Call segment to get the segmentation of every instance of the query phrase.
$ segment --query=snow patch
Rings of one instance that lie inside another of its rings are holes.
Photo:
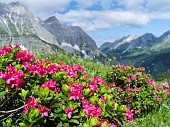
[[[121,45],[126,43],[130,42],[138,37],[137,35],[129,35],[128,37],[123,40],[123,41],[115,45],[114,48],[115,49]]]

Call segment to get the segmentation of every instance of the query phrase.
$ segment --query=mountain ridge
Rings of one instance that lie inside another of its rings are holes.
[[[170,63],[170,30],[169,30],[165,32],[161,35],[162,36],[156,37],[151,33],[146,33],[143,35],[133,39],[130,41],[124,41],[131,35],[122,38],[113,42],[107,43],[109,42],[104,43],[99,49],[106,54],[110,59],[114,58],[111,62],[112,64],[116,64],[120,63],[122,64],[133,65],[137,67],[141,66],[141,65],[145,67],[147,70],[147,71],[155,74],[155,77],[158,77],[159,74],[162,73],[166,72],[169,68],[170,70],[170,65],[168,66],[167,67],[167,63]],[[147,68],[151,69],[152,67],[152,71],[148,70]],[[166,59],[162,56],[165,55],[166,57]],[[115,46],[118,45],[119,43],[119,46]],[[154,66],[151,65],[154,64]],[[116,62],[115,60],[116,58]]]
[[[16,40],[19,40],[18,44],[19,43],[20,43],[26,46],[28,45],[26,41],[27,39],[23,40],[26,43],[22,43],[22,41],[23,37],[27,37],[32,38],[33,41],[36,37],[37,43],[41,44],[40,45],[40,47],[44,48],[43,43],[39,43],[39,40],[43,41],[50,45],[50,44],[55,45],[59,48],[64,49],[66,52],[74,54],[74,53],[78,52],[83,56],[87,58],[91,58],[93,55],[97,55],[97,56],[102,54],[96,45],[96,42],[85,32],[79,27],[68,26],[62,23],[54,16],[50,17],[44,21],[38,18],[35,18],[34,16],[25,5],[19,2],[12,2],[8,4],[5,4],[1,3],[0,6],[0,34],[3,35],[8,36],[8,40],[5,37],[5,41],[9,42],[5,44],[7,44],[10,42],[13,44],[17,43]],[[2,38],[0,41],[2,42],[3,40]],[[84,51],[82,48],[84,45]],[[20,37],[21,39],[16,39]],[[60,36],[57,35],[60,34]]]

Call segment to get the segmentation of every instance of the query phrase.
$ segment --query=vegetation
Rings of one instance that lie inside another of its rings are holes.
[[[9,127],[17,126],[26,127],[50,126],[65,127],[72,127],[76,126],[83,127],[118,127],[123,126],[128,127],[139,126],[167,126],[170,124],[169,99],[170,92],[168,79],[164,82],[156,82],[151,79],[149,75],[146,74],[144,68],[136,68],[132,66],[115,65],[110,67],[97,62],[90,60],[79,59],[74,56],[71,57],[65,53],[53,52],[49,54],[42,53],[33,55],[21,49],[21,46],[17,46],[13,47],[11,46],[3,48],[0,52],[0,126]]]

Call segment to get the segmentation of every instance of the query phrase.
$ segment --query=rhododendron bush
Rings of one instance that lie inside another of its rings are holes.
[[[149,74],[148,76],[145,72],[145,69],[142,67],[138,68],[132,67],[134,66],[114,65],[116,66],[112,66],[112,70],[108,73],[107,78],[108,83],[112,83],[112,85],[107,87],[112,89],[114,92],[115,101],[122,104],[129,106],[131,110],[134,115],[134,117],[138,117],[144,113],[148,113],[154,110],[155,109],[159,108],[160,105],[163,100],[167,98],[170,94],[169,85],[167,82],[159,84],[158,84],[149,78]]]
[[[105,80],[101,80],[99,76],[96,76],[92,78],[88,78],[88,76],[80,65],[65,65],[62,63],[52,63],[48,60],[39,60],[35,59],[34,55],[30,54],[26,51],[21,50],[20,46],[16,45],[14,48],[13,46],[5,47],[0,50],[0,126],[9,127],[15,126],[28,127],[48,126],[49,127],[55,126],[60,127],[61,126],[69,127],[73,126],[86,127],[111,127],[122,126],[126,122],[132,121],[133,117],[130,108],[126,105],[116,102],[112,89],[108,89],[108,87]]]
[[[89,79],[88,75],[80,65],[66,65],[61,62],[59,63],[53,63],[46,59],[38,60],[31,54],[21,49],[20,45],[5,47],[0,50],[0,126],[9,127],[19,126],[24,127],[36,127],[40,126],[51,127],[55,126],[60,127],[71,127],[75,126],[82,127],[122,127],[124,124],[132,121],[134,117],[137,117],[144,113],[148,113],[152,110],[157,108],[166,97],[170,95],[169,89],[169,85],[167,82],[158,84],[150,79],[149,76],[144,73],[144,68],[136,68],[132,66],[124,66],[120,65],[112,66],[112,69],[108,72],[106,80],[101,80],[99,76],[95,76]]]

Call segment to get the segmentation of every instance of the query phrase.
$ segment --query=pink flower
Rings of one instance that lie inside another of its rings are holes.
[[[121,91],[123,89],[120,87],[116,87],[117,91]]]
[[[30,66],[30,62],[22,62],[22,68],[26,69]]]
[[[161,98],[160,99],[157,95],[156,97],[156,101],[159,103],[162,101]]]
[[[155,90],[152,92],[155,94],[158,92]]]
[[[25,51],[20,51],[16,56],[16,60],[24,62],[23,61],[25,62],[28,61],[33,61],[34,60],[34,56],[31,54],[29,54]]]
[[[80,65],[76,66],[70,66],[64,65],[61,61],[60,66],[60,70],[64,70],[66,72],[66,76],[74,79],[75,81],[76,79],[77,72],[78,73],[80,72],[83,71],[83,69]]]
[[[127,112],[125,114],[126,118],[125,119],[129,122],[131,122],[133,120],[133,116],[132,112],[131,112],[129,107],[127,105],[126,108]]]
[[[91,83],[96,85],[99,84],[100,85],[101,84],[105,84],[107,82],[104,80],[102,80],[98,77],[100,76],[97,76],[93,77],[91,82],[93,82]]]
[[[96,84],[92,84],[88,83],[87,82],[86,87],[90,89],[91,93],[94,94],[97,90],[97,85]]]
[[[43,61],[47,64],[50,64],[50,61],[47,59],[46,59]]]
[[[137,72],[136,75],[142,75],[142,72]]]
[[[131,75],[131,79],[134,81],[136,79],[136,75]]]
[[[46,73],[49,74],[57,73],[59,71],[58,67],[54,64],[50,64],[50,66],[46,69]]]
[[[130,67],[131,66],[124,66],[124,70],[128,70]]]
[[[48,116],[49,109],[45,108],[43,107],[45,106],[42,106],[37,109],[40,111],[40,116]]]
[[[126,82],[131,82],[131,79],[130,78],[126,78]]]
[[[149,79],[147,83],[152,86],[153,86],[154,90],[155,88],[156,90],[157,86],[156,82],[153,82],[150,80]]]
[[[115,87],[116,85],[112,83],[110,83],[109,86],[111,87]]]
[[[59,91],[56,86],[56,81],[50,80],[48,80],[48,81],[41,85],[42,86],[38,89],[42,88],[46,88],[47,87],[51,93],[52,92],[54,91],[57,95],[59,92]]]
[[[126,99],[130,101],[131,99],[132,101],[132,98],[128,96],[126,96]]]
[[[35,109],[38,104],[38,103],[34,98],[33,96],[31,99],[30,97],[26,103],[27,106],[32,108]]]
[[[135,88],[135,89],[138,93],[140,90],[140,88],[136,87]]]
[[[127,91],[131,92],[132,90],[133,89],[129,87],[124,90]]]
[[[86,114],[88,117],[94,117],[98,118],[100,115],[101,108],[99,107],[94,106],[96,105],[90,104],[88,103],[87,99],[82,99],[83,110]]]
[[[29,108],[26,106],[24,106],[24,111],[23,111],[25,115],[28,113]]]
[[[75,85],[74,83],[74,87],[70,88],[70,98],[68,99],[73,100],[78,100],[82,98],[82,96],[81,92],[82,88],[81,84],[80,84]]]
[[[27,114],[29,109],[29,108],[36,109],[36,108],[38,104],[38,103],[34,98],[34,97],[30,98],[29,97],[28,101],[27,101],[25,106],[24,107],[24,112],[23,110],[24,114]]]
[[[169,88],[169,83],[167,82],[165,82],[161,84],[163,85],[163,86],[167,88]]]
[[[99,101],[104,103],[105,104],[106,103],[106,99],[103,97],[102,96],[99,100]]]
[[[5,46],[4,47],[4,48],[0,50],[0,56],[2,56],[6,55],[6,54],[11,52],[11,48],[9,48]]]
[[[70,120],[71,116],[72,118],[73,108],[67,108],[63,111],[65,111],[66,115]]]
[[[20,70],[21,71],[16,71],[14,67],[12,66],[6,66],[7,70],[7,72],[1,72],[0,75],[1,78],[6,81],[7,84],[9,84],[11,88],[17,87],[16,88],[16,89],[21,88],[23,83],[24,83],[24,78],[23,80],[24,76],[24,75],[22,71]]]

